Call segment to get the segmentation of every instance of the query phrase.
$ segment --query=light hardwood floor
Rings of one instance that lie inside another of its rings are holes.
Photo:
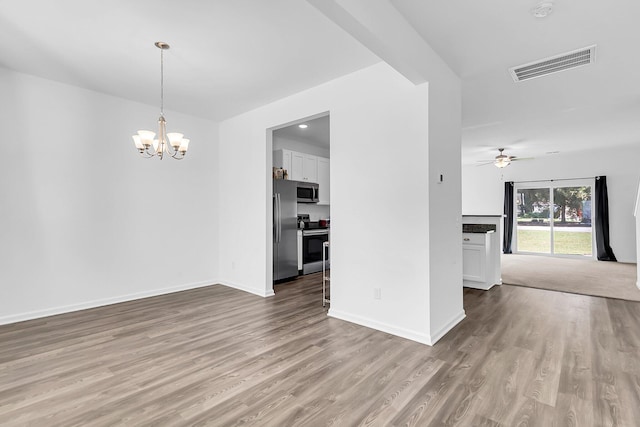
[[[357,426],[431,426],[450,425],[473,426],[639,426],[640,414],[640,303],[509,286],[495,287],[491,291],[464,290],[466,319],[433,347],[423,345],[328,317],[322,306],[318,274],[276,288],[276,297],[265,299],[219,285],[0,327],[0,425],[68,426],[159,425]]]

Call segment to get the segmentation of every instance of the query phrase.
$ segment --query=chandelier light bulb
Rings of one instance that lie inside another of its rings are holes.
[[[189,141],[191,140],[187,139],[182,139],[181,143],[178,149],[181,152],[186,152],[188,149]]]
[[[134,144],[138,150],[144,150],[144,146],[140,137],[140,135],[133,135],[132,137],[134,141]]]

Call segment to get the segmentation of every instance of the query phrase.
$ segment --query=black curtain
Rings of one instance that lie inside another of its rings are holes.
[[[504,203],[504,218],[503,249],[503,253],[508,254],[512,254],[512,248],[511,250],[514,221],[514,182],[505,182]]]
[[[595,203],[595,223],[596,243],[597,259],[601,261],[617,261],[617,260],[610,246],[609,225],[608,195],[606,181],[606,176],[596,176],[595,181],[594,201]]]

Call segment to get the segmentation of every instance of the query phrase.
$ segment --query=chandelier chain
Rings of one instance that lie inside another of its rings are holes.
[[[163,82],[164,80],[163,75],[164,63],[163,59],[164,49],[160,48],[161,54],[161,71],[160,75],[161,79],[160,92],[160,100],[161,112],[161,116],[164,116],[163,111],[164,97]]]

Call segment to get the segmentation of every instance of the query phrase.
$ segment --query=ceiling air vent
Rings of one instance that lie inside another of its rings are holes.
[[[565,53],[533,62],[508,69],[515,82],[527,80],[586,65],[595,62],[595,51],[596,45]]]

